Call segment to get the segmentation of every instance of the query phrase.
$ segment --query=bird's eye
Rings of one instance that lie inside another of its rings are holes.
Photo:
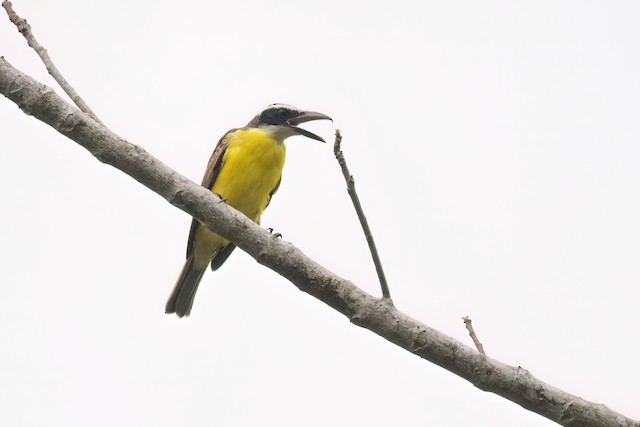
[[[285,109],[279,109],[277,112],[278,116],[281,118],[286,118],[288,115],[288,111]]]

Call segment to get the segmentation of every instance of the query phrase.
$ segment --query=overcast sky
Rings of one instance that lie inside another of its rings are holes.
[[[335,126],[343,130],[343,147],[380,250],[397,308],[471,346],[460,316],[470,315],[488,354],[504,363],[521,366],[554,386],[640,420],[638,313],[640,240],[640,4],[634,1],[440,2],[289,1],[171,2],[14,1],[14,9],[27,20],[62,72],[110,128],[198,183],[210,154],[223,132],[244,124],[269,103],[282,102],[329,114],[335,120],[302,125],[331,141]],[[497,396],[475,389],[471,384],[349,323],[345,318],[237,250],[220,271],[205,274],[190,319],[164,315],[164,304],[183,265],[190,218],[122,173],[93,159],[86,151],[1,98],[0,103],[0,177],[3,192],[0,227],[0,403],[0,425],[13,426],[434,426],[551,426],[555,424]],[[379,295],[375,272],[330,145],[296,136],[287,141],[288,155],[281,187],[262,219],[315,260],[374,295]],[[0,54],[18,68],[59,91],[37,57],[1,11]]]

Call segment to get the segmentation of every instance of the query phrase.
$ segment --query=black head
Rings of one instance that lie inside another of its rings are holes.
[[[284,104],[272,104],[266,108],[251,121],[248,125],[250,127],[267,127],[271,126],[282,127],[285,132],[290,136],[296,134],[302,135],[324,142],[322,138],[304,129],[296,127],[301,123],[314,120],[332,120],[331,118],[321,113],[309,111],[304,111],[292,106]]]

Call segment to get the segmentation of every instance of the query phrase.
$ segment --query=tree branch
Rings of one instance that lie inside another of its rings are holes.
[[[9,0],[4,0],[1,6],[5,9],[10,21],[15,25],[20,33],[24,36],[27,41],[29,46],[33,48],[43,62],[48,72],[55,80],[80,110],[86,113],[96,121],[102,123],[94,112],[90,108],[75,90],[62,75],[49,56],[47,50],[38,42],[33,33],[30,25],[13,10],[12,4]]]
[[[391,299],[390,292],[376,246],[374,239],[355,188],[355,181],[349,170],[344,156],[341,149],[342,136],[339,129],[336,129],[334,148],[334,154],[341,168],[342,173],[347,185],[347,190],[355,209],[369,247],[380,283],[381,287],[381,291],[384,298]]]
[[[277,239],[244,216],[223,203],[208,190],[185,178],[165,165],[138,146],[131,144],[60,98],[53,90],[12,67],[7,61],[0,57],[0,92],[16,104],[26,113],[48,124],[56,130],[84,147],[100,161],[118,168],[167,200],[173,205],[190,214],[217,233],[230,240],[261,263],[285,277],[301,290],[317,298],[346,316],[354,324],[368,329],[395,344],[464,378],[482,390],[493,392],[562,425],[574,427],[604,426],[619,427],[640,427],[640,422],[629,419],[600,404],[591,403],[553,387],[535,378],[526,369],[506,365],[479,353],[455,340],[397,310],[388,299],[377,299],[308,258],[290,243]]]
[[[472,320],[467,316],[462,317],[462,318],[468,331],[471,338],[478,351],[482,354],[486,354],[486,352],[485,352],[482,344],[479,340],[476,334],[472,325]]]

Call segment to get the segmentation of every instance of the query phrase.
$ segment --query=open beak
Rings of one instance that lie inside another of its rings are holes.
[[[308,131],[304,129],[296,127],[301,123],[316,120],[333,120],[328,116],[318,112],[307,111],[303,111],[301,114],[288,120],[287,122],[294,131],[304,136],[323,142],[325,142],[323,138]]]

